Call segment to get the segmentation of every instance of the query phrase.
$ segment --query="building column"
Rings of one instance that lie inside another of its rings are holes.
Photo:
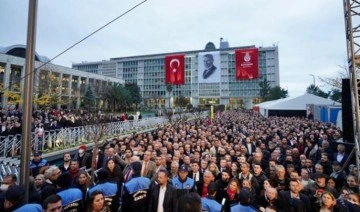
[[[24,94],[23,90],[24,92],[25,81],[25,67],[24,65],[21,69],[21,71],[20,78],[21,76],[20,85],[21,99],[23,100],[25,99]],[[19,109],[22,109],[23,105],[22,103],[20,104],[19,105]],[[36,81],[33,81],[33,83],[34,83],[32,86],[33,90],[34,88],[34,84],[36,85]],[[34,74],[34,79],[36,79],[36,71]],[[35,104],[32,105],[36,106]],[[34,99],[34,96],[33,97]]]
[[[68,104],[68,106],[69,110],[72,106],[72,76],[70,73],[69,78],[68,85],[68,89],[67,93],[69,101]]]
[[[81,94],[80,90],[81,86],[81,76],[78,77],[77,87],[78,93],[76,97],[76,109],[79,109],[80,108],[81,100]]]
[[[5,89],[4,92],[3,97],[2,95],[3,108],[6,108],[8,103],[7,95],[5,95],[5,92],[10,90],[9,86],[10,82],[11,66],[11,64],[10,63],[6,63],[5,68],[3,82],[3,88]]]
[[[60,109],[61,107],[61,103],[60,105],[61,99],[61,98],[63,91],[62,86],[63,82],[62,84],[63,77],[63,73],[59,73],[59,82],[60,80],[59,87],[61,88],[60,90],[60,94],[58,98],[57,107],[57,109]]]

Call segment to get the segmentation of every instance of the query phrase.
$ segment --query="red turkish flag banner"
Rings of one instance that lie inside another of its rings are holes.
[[[236,74],[236,78],[237,80],[250,79],[258,78],[259,76],[259,64],[258,66],[259,61],[259,57],[258,48],[250,48],[252,49],[247,49],[235,50]]]
[[[169,55],[165,57],[165,84],[182,85],[185,83],[185,55],[181,54],[177,54],[179,55]]]

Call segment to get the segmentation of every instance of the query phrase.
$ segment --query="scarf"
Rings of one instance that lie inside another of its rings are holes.
[[[230,188],[227,188],[227,191],[226,191],[228,195],[230,200],[234,200],[236,192],[236,189],[235,191],[231,191]]]

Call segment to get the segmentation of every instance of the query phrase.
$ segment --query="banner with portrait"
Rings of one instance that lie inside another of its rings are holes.
[[[221,76],[220,59],[220,53],[221,52],[218,51],[214,52],[207,52],[199,53],[198,56],[198,83],[219,83],[220,81]]]
[[[258,49],[256,48],[253,48],[249,49],[245,49],[237,50],[235,51],[236,65],[236,79],[238,80],[242,80],[246,79],[250,80],[259,77],[259,70],[258,61],[259,56]]]

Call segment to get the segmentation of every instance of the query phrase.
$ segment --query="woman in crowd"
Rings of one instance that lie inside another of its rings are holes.
[[[345,187],[349,188],[355,193],[359,193],[359,188],[356,177],[353,175],[348,175],[346,179],[346,183]]]
[[[103,193],[100,191],[95,191],[90,195],[89,200],[87,206],[88,204],[88,212],[110,212],[110,210],[109,206],[105,203],[105,199]]]
[[[314,206],[314,211],[317,212],[344,212],[347,210],[341,205],[337,205],[336,203],[336,199],[332,193],[327,191],[325,191],[321,194],[320,201],[315,203]]]
[[[235,178],[232,178],[229,182],[225,192],[223,198],[225,198],[226,202],[225,203],[225,211],[230,211],[230,206],[239,202],[239,193],[241,188],[239,180]]]
[[[334,189],[337,189],[336,180],[334,177],[328,177],[326,181],[327,186]]]
[[[90,186],[91,186],[91,182],[90,177],[86,171],[85,170],[81,170],[78,175],[77,177],[76,186],[78,188],[82,191],[83,195],[83,198],[86,202],[86,196]]]
[[[211,162],[208,166],[208,170],[212,172],[214,176],[218,176],[220,172],[217,165],[215,163]]]
[[[260,191],[260,196],[265,194],[266,190],[269,188],[274,188],[274,182],[270,179],[266,179],[265,181],[264,179],[263,186],[263,190]]]
[[[238,162],[232,162],[231,167],[232,176],[235,177],[237,177],[239,173],[239,168],[240,166]]]
[[[119,185],[124,181],[124,177],[121,169],[119,165],[117,165],[113,159],[108,159],[106,163],[106,167],[105,168],[109,173],[109,182],[113,182],[118,184]]]

